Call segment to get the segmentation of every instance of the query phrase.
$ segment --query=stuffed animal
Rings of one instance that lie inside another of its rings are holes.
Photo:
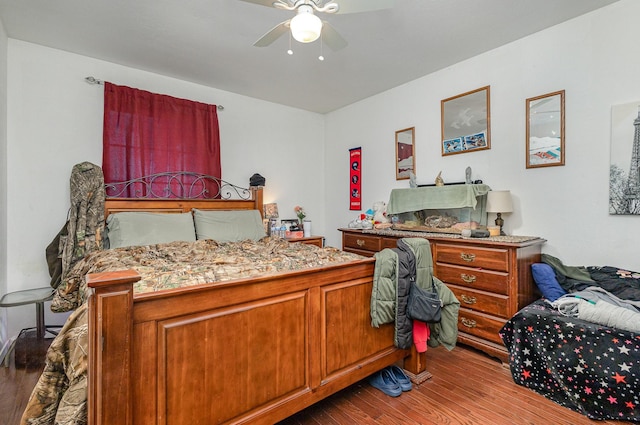
[[[374,213],[373,220],[374,223],[387,223],[390,221],[386,216],[386,203],[382,201],[378,201],[373,204],[373,209]]]
[[[372,208],[368,210],[363,214],[359,214],[357,218],[351,221],[348,225],[349,228],[368,229],[377,228],[383,228],[391,226],[390,220],[386,217],[386,203],[382,201],[379,201],[374,203]]]
[[[367,218],[366,214],[359,214],[357,218],[351,221],[348,225],[349,228],[364,229],[370,229],[374,226],[373,225],[371,220]]]

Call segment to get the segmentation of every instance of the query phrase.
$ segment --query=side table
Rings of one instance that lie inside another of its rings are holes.
[[[8,351],[5,358],[5,366],[8,366],[8,359],[13,350],[15,354],[15,360],[16,366],[23,366],[27,364],[30,358],[29,353],[35,351],[34,355],[38,362],[44,359],[43,353],[46,353],[46,349],[51,341],[45,338],[46,333],[57,335],[57,331],[52,331],[51,328],[59,328],[59,326],[46,326],[44,318],[44,302],[49,301],[53,298],[54,288],[50,287],[39,288],[16,291],[4,294],[0,300],[0,307],[6,308],[11,307],[32,304],[36,304],[36,328],[23,329]]]
[[[309,236],[311,237],[291,238],[290,238],[285,239],[289,242],[297,242],[317,246],[321,248],[324,247],[324,237],[322,236]]]

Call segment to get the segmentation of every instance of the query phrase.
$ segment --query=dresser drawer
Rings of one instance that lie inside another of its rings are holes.
[[[434,275],[447,284],[454,284],[474,289],[478,289],[504,295],[509,295],[509,274],[505,272],[500,272],[489,270],[447,264],[437,263]]]
[[[509,271],[508,249],[478,247],[448,244],[443,243],[437,245],[436,260],[438,262],[447,263],[507,272]]]
[[[498,344],[502,344],[502,341],[499,335],[499,332],[506,321],[464,308],[460,308],[458,319],[458,328],[459,332],[463,332],[469,334],[474,335],[478,337]]]
[[[352,234],[344,233],[343,236],[343,249],[348,250],[350,248],[359,252],[366,251],[370,251],[372,254],[381,250],[381,237],[359,234]]]
[[[346,253],[347,252],[360,255],[366,257],[373,257],[375,254],[375,252],[363,250],[356,249],[350,248],[345,248],[343,249]]]
[[[508,314],[508,297],[506,296],[489,293],[482,291],[478,291],[468,288],[455,285],[448,285],[460,303],[462,307],[485,313],[502,317],[506,319],[510,317]]]
[[[381,241],[381,249],[390,248],[396,248],[397,246],[398,239],[394,238],[383,238]]]

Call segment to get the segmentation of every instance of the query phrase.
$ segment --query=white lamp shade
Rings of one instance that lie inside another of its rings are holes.
[[[500,191],[489,191],[487,196],[487,200],[486,211],[493,213],[508,213],[513,212],[513,208],[511,195],[509,190],[502,190]]]
[[[322,21],[317,16],[313,14],[311,7],[307,6],[308,7],[300,6],[297,15],[291,19],[290,24],[291,33],[294,39],[300,42],[305,43],[313,42],[319,38],[322,28]]]

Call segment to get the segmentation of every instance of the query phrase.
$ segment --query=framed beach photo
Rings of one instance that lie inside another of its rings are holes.
[[[526,99],[526,168],[561,166],[565,164],[565,91],[562,90]]]
[[[401,130],[395,132],[396,165],[396,180],[400,180],[409,179],[411,173],[415,174],[415,128],[412,127]]]
[[[464,153],[481,150],[490,149],[490,85],[445,99],[441,101],[441,142],[442,156]]]

